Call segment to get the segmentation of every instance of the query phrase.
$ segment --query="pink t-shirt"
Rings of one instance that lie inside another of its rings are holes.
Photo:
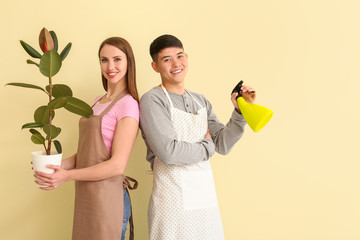
[[[112,108],[103,116],[102,123],[102,134],[105,145],[109,152],[111,153],[112,143],[114,135],[116,129],[116,125],[119,120],[125,117],[129,117],[133,118],[139,122],[139,106],[137,101],[129,94],[127,94],[114,104]],[[95,100],[95,104],[93,108],[94,115],[99,115],[109,106],[111,102],[102,104],[97,101],[103,96],[98,96]]]

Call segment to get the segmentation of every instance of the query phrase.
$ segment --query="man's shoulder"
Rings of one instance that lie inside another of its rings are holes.
[[[154,87],[144,94],[143,95],[140,100],[140,103],[146,103],[160,100],[165,97],[163,96],[164,94],[162,90],[158,87]]]
[[[205,96],[204,94],[192,91],[188,89],[186,89],[191,95],[199,101],[206,104],[208,102],[209,102]]]

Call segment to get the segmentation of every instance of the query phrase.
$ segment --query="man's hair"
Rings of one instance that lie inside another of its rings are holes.
[[[175,47],[183,49],[183,45],[181,41],[173,35],[166,34],[160,36],[153,41],[150,46],[150,54],[152,58],[153,61],[157,62],[159,52],[164,49],[167,48],[171,47]]]

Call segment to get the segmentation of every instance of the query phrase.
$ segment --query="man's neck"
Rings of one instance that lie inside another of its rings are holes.
[[[185,91],[184,83],[173,85],[175,84],[162,83],[162,84],[168,92],[172,92],[177,94],[182,95],[186,92]]]

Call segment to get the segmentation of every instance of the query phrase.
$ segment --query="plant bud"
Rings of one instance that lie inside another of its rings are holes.
[[[40,47],[44,53],[50,50],[53,50],[54,48],[54,43],[50,33],[49,32],[46,28],[43,28],[40,33],[39,38],[39,43]]]

